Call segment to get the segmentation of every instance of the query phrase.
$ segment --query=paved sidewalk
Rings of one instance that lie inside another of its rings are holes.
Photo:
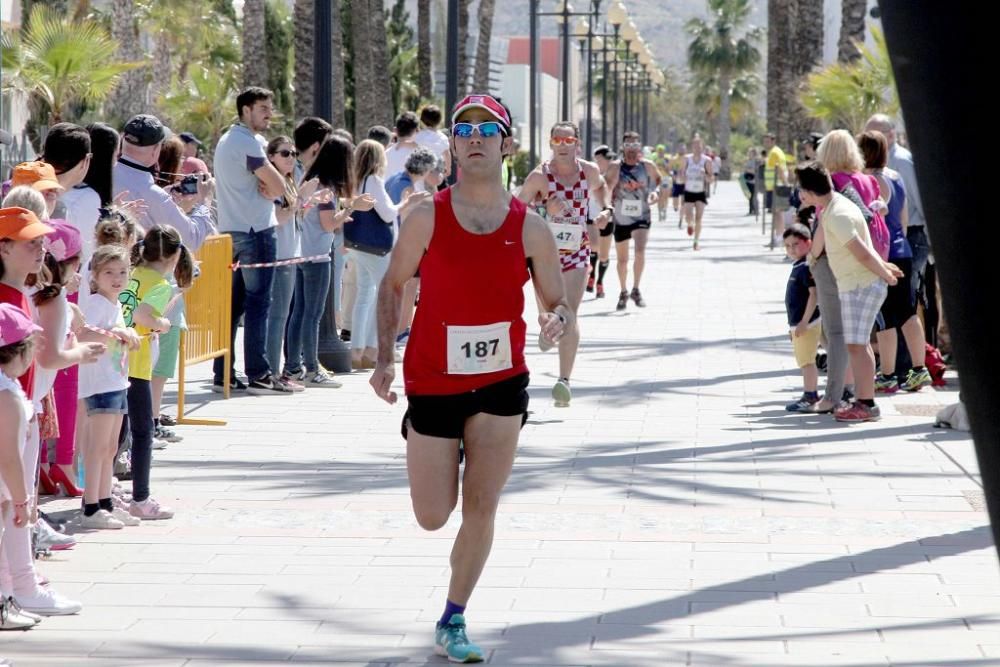
[[[695,254],[672,212],[668,223],[654,225],[643,291],[650,307],[614,313],[617,278],[609,270],[607,299],[586,301],[582,310],[583,341],[571,409],[552,408],[549,392],[557,371],[557,356],[531,349],[533,411],[500,513],[494,553],[468,611],[471,637],[487,648],[490,665],[647,667],[684,665],[737,667],[901,665],[954,667],[1000,665],[1000,572],[987,525],[971,441],[965,435],[931,428],[933,408],[957,400],[957,387],[882,400],[883,421],[854,427],[783,411],[800,387],[784,320],[783,297],[789,264],[768,250],[735,184],[724,183],[710,205],[701,251]],[[218,399],[201,380],[191,384],[198,415],[228,418],[227,428],[178,427],[186,440],[154,455],[153,494],[177,510],[177,519],[116,532],[81,532],[78,547],[39,564],[58,590],[81,598],[86,609],[77,617],[47,619],[35,631],[0,634],[0,652],[19,666],[205,666],[267,664],[442,665],[429,646],[447,589],[447,559],[459,516],[438,533],[421,532],[411,515],[399,422],[403,409],[379,403],[360,374],[337,390],[314,390],[292,397]],[[73,501],[50,502],[46,510],[71,509]],[[193,368],[195,379],[208,378],[209,366]]]

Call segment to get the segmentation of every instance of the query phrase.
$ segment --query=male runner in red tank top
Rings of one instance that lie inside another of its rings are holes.
[[[574,320],[566,301],[555,240],[543,220],[505,190],[501,181],[501,159],[510,148],[510,116],[505,107],[489,95],[469,95],[453,110],[451,148],[457,160],[459,177],[454,186],[417,205],[404,222],[378,299],[379,361],[370,381],[378,396],[394,404],[394,346],[404,284],[420,269],[423,289],[403,363],[408,409],[403,421],[412,504],[418,523],[429,531],[443,527],[457,503],[461,444],[466,458],[462,487],[462,524],[451,554],[451,578],[445,611],[436,628],[435,651],[455,662],[481,662],[485,653],[466,637],[464,610],[491,550],[498,499],[512,468],[520,430],[526,418],[528,375],[525,360],[524,286],[528,279],[527,260],[533,262],[532,276],[544,308],[538,319],[545,337],[556,343]]]

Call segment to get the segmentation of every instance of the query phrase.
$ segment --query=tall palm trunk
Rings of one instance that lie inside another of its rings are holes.
[[[797,0],[768,0],[767,94],[767,121],[769,129],[776,134],[778,145],[785,147],[790,146],[791,134],[789,105],[793,103],[791,83],[795,78],[793,67],[794,58],[793,54],[797,8]]]
[[[793,61],[795,76],[793,94],[788,101],[791,127],[795,138],[801,141],[812,131],[818,128],[817,121],[809,116],[800,103],[800,92],[805,82],[806,77],[822,60],[824,37],[824,0],[797,0],[798,5],[795,43],[797,47],[798,56]]]
[[[368,18],[368,0],[351,0],[351,23],[352,59],[354,86],[355,138],[360,140],[365,135],[374,115],[374,101],[372,81],[373,75],[371,44],[371,24]]]
[[[730,151],[731,119],[731,94],[732,80],[730,76],[727,72],[720,72],[719,80],[720,96],[720,105],[718,123],[718,152],[726,156],[727,161],[731,158]],[[727,171],[724,177],[728,178],[728,164],[724,164],[724,167]]]
[[[314,0],[295,0],[293,12],[294,34],[294,87],[295,91],[293,106],[296,117],[300,118],[314,114],[314,17],[315,5]]]
[[[381,124],[391,128],[395,119],[388,52],[384,6],[384,0],[368,0],[369,16],[371,35],[372,66],[376,76],[368,83],[373,87],[374,101],[374,115],[368,120],[373,124]]]
[[[332,60],[330,68],[332,78],[333,104],[333,115],[331,121],[335,127],[345,127],[346,103],[344,48],[343,34],[344,30],[340,0],[331,0],[333,21],[332,32]]]
[[[473,86],[476,91],[489,92],[490,64],[490,45],[495,5],[495,0],[481,0],[478,11],[479,31]]]
[[[855,41],[863,43],[865,36],[865,17],[867,10],[867,0],[842,0],[842,20],[838,45],[838,61],[843,63],[858,60],[861,56],[860,52],[855,45]]]
[[[430,0],[418,0],[418,17],[417,21],[418,29],[418,50],[417,55],[419,76],[418,81],[419,93],[422,100],[428,100],[433,96],[431,42],[431,5]]]
[[[244,86],[254,86],[267,87],[269,80],[266,53],[265,0],[245,0],[243,19]]]
[[[111,118],[124,121],[148,108],[146,79],[149,73],[148,68],[139,68],[124,73],[117,88],[111,94],[106,104],[105,113]],[[118,44],[117,58],[126,62],[134,62],[142,59],[143,55],[139,39],[134,0],[113,0],[112,7],[111,34]]]
[[[459,5],[458,10],[459,14],[458,19],[458,65],[457,69],[458,91],[458,97],[460,98],[466,95],[468,87],[468,79],[469,69],[467,43],[468,43],[469,9],[472,0],[458,0]]]

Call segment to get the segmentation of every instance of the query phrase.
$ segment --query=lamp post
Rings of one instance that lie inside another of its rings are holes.
[[[620,34],[622,24],[628,19],[627,12],[624,5],[620,0],[616,0],[608,9],[608,21],[612,26],[613,32],[612,36],[613,40],[612,44],[615,51],[614,63],[614,94],[612,100],[614,106],[613,110],[612,135],[610,140],[613,145],[616,140],[618,123],[619,79],[619,75],[617,65],[617,53]]]

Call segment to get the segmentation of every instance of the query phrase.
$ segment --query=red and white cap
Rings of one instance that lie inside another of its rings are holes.
[[[43,329],[37,325],[18,307],[8,303],[0,303],[0,348],[20,342],[32,334]]]
[[[511,119],[505,107],[492,96],[483,94],[473,94],[467,96],[455,105],[451,118],[453,126],[457,121],[458,116],[465,111],[471,108],[479,108],[487,111],[507,129],[511,128]]]

